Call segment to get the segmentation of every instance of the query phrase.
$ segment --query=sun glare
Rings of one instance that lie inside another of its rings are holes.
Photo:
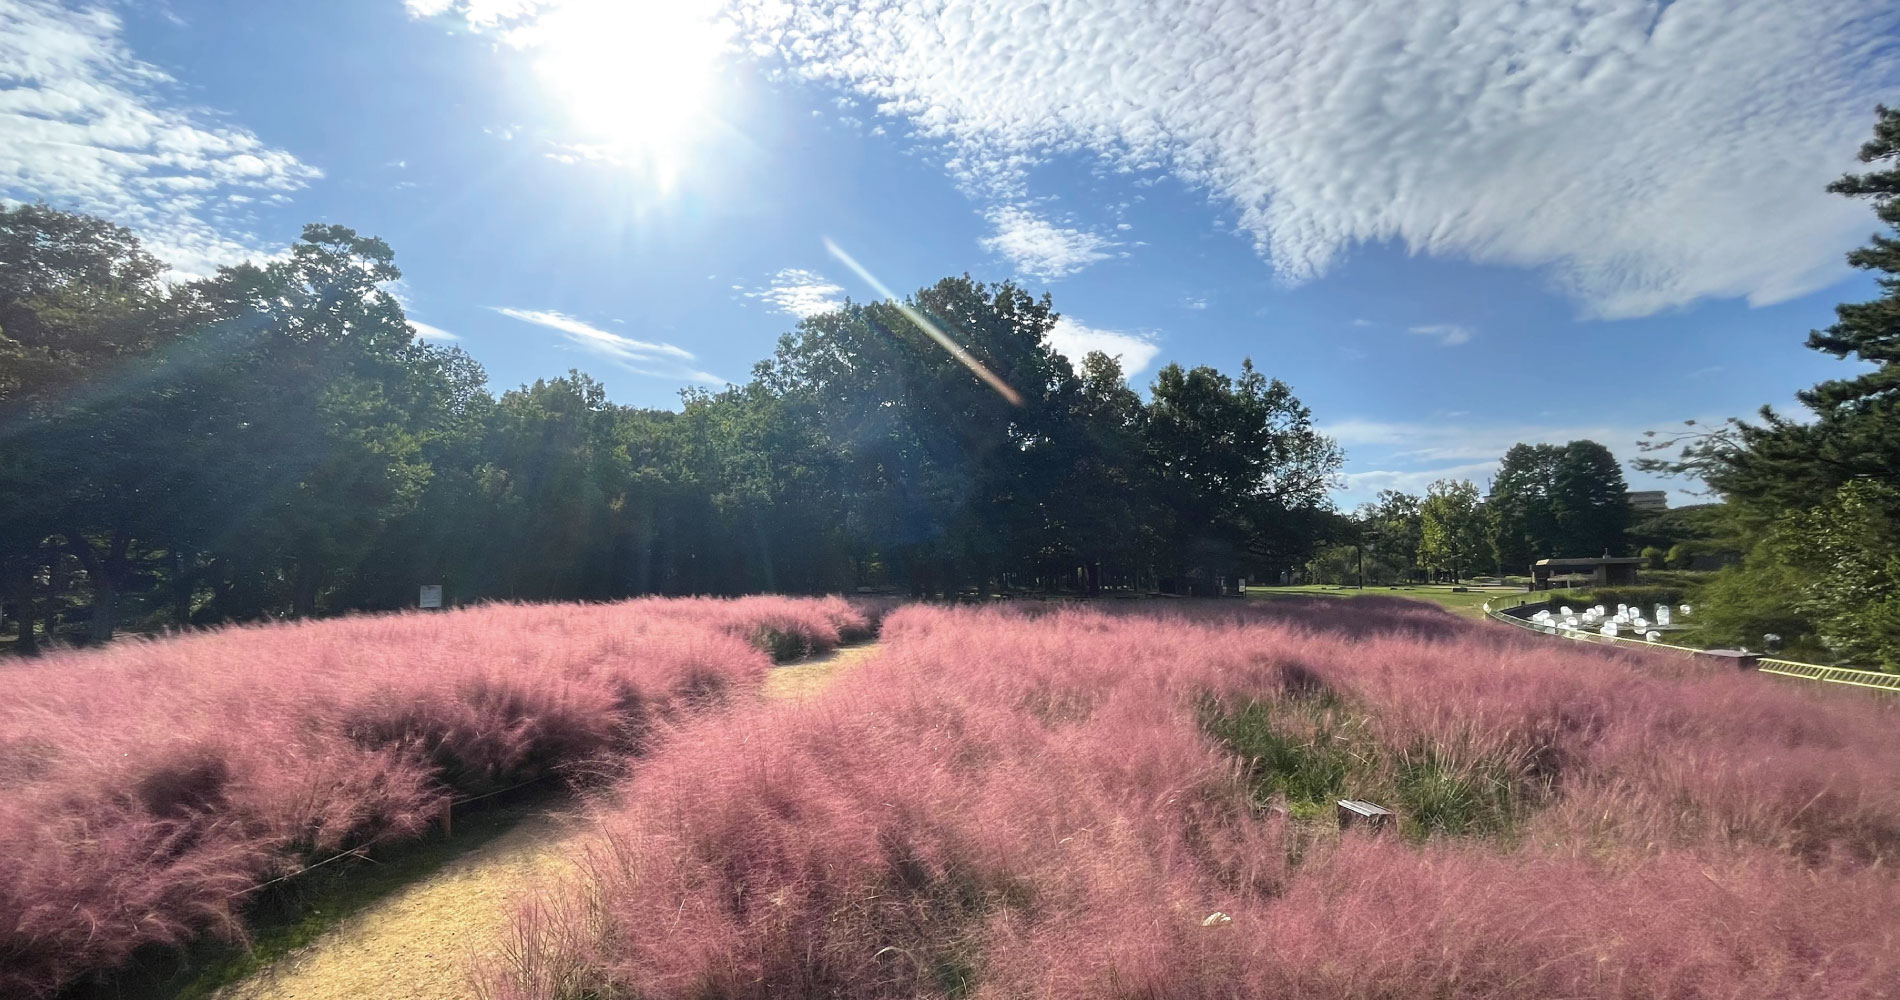
[[[580,136],[579,153],[603,157],[649,172],[663,189],[676,183],[694,144],[706,135],[720,98],[719,59],[727,34],[710,5],[696,0],[576,0],[554,9],[517,41],[536,49],[536,71]]]

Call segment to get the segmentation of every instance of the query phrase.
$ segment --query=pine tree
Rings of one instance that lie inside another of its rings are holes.
[[[1700,475],[1727,499],[1752,547],[1742,568],[1727,571],[1706,591],[1704,633],[1721,641],[1752,642],[1769,630],[1795,644],[1818,643],[1820,655],[1864,666],[1900,667],[1900,500],[1900,111],[1880,106],[1873,139],[1861,148],[1860,159],[1883,169],[1845,176],[1828,187],[1830,192],[1872,200],[1877,217],[1890,229],[1847,255],[1849,265],[1874,273],[1881,295],[1870,301],[1838,305],[1834,325],[1809,334],[1809,348],[1875,366],[1853,375],[1821,382],[1798,395],[1815,419],[1796,423],[1764,407],[1760,425],[1732,419],[1717,430],[1681,436],[1686,446],[1679,460],[1641,462],[1642,467]]]
[[[1873,370],[1820,383],[1798,395],[1817,419],[1799,424],[1764,408],[1762,425],[1740,424],[1711,440],[1706,454],[1687,457],[1715,488],[1763,520],[1789,509],[1805,507],[1854,480],[1900,482],[1900,110],[1879,107],[1875,135],[1860,151],[1861,162],[1883,165],[1885,169],[1845,176],[1828,187],[1832,193],[1872,199],[1877,215],[1891,230],[1846,255],[1850,266],[1874,272],[1882,295],[1870,301],[1836,306],[1837,321],[1827,329],[1812,332],[1806,342],[1811,349],[1876,365]]]

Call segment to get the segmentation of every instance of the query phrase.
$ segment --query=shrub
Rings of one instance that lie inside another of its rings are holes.
[[[1883,916],[1900,901],[1900,779],[1887,764],[1900,748],[1900,709],[1862,697],[1797,689],[1668,654],[1553,644],[1420,605],[1364,600],[1035,611],[903,608],[884,622],[885,652],[818,698],[685,725],[606,805],[581,878],[530,906],[481,983],[492,998],[879,996],[1723,997],[1884,996],[1899,974]],[[1405,838],[1339,835],[1325,814],[1333,796],[1367,797],[1398,808]]]
[[[811,648],[828,648],[865,619],[842,601],[748,600],[642,600],[603,605],[495,605],[471,609],[234,628],[55,655],[4,670],[8,696],[0,709],[0,938],[0,996],[47,996],[82,976],[122,964],[141,948],[178,946],[205,932],[240,937],[242,909],[255,884],[341,850],[419,836],[447,799],[482,794],[551,775],[620,770],[655,728],[760,683],[770,664],[745,639],[763,621]]]
[[[1728,567],[1714,574],[1698,596],[1695,614],[1686,622],[1695,628],[1695,638],[1706,645],[1739,646],[1762,649],[1764,633],[1782,635],[1787,655],[1827,659],[1828,654],[1819,644],[1812,621],[1801,611],[1796,597],[1804,580],[1785,565],[1764,560],[1757,563]]]

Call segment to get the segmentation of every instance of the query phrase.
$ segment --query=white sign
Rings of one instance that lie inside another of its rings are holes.
[[[438,609],[442,607],[443,587],[439,585],[423,585],[420,589],[419,607],[426,609]]]

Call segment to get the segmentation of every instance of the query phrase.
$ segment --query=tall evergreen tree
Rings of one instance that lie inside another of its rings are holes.
[[[1627,486],[1616,458],[1603,444],[1581,439],[1562,446],[1517,444],[1507,451],[1493,484],[1485,515],[1485,528],[1492,557],[1501,572],[1525,572],[1530,563],[1542,558],[1621,555],[1627,546],[1626,532],[1631,516],[1627,503]]]
[[[1619,463],[1606,447],[1594,441],[1580,440],[1565,445],[1552,471],[1551,512],[1555,524],[1555,555],[1581,557],[1624,554],[1626,546],[1625,534],[1631,518],[1626,485]]]
[[[1837,305],[1835,324],[1809,334],[1807,345],[1816,351],[1873,365],[1873,369],[1819,383],[1798,395],[1815,416],[1811,422],[1794,422],[1764,407],[1761,424],[1733,424],[1733,434],[1717,434],[1687,456],[1710,484],[1759,522],[1771,519],[1780,511],[1804,508],[1853,480],[1900,483],[1900,109],[1879,107],[1874,137],[1859,150],[1862,162],[1881,165],[1882,169],[1845,176],[1829,186],[1829,192],[1872,200],[1876,216],[1889,228],[1846,256],[1850,266],[1873,273],[1882,295],[1870,301]]]
[[[1500,573],[1523,574],[1534,560],[1557,555],[1557,524],[1553,505],[1557,468],[1564,450],[1553,444],[1514,444],[1503,457],[1485,508],[1486,531],[1494,563]]]
[[[1682,444],[1677,458],[1651,457],[1642,466],[1665,472],[1697,475],[1725,498],[1750,549],[1742,567],[1726,570],[1709,589],[1710,637],[1752,644],[1769,630],[1792,642],[1811,641],[1818,653],[1864,665],[1900,669],[1900,468],[1900,110],[1878,107],[1873,138],[1860,149],[1860,160],[1879,169],[1845,176],[1828,187],[1829,192],[1869,200],[1887,229],[1847,255],[1849,265],[1873,273],[1881,295],[1869,301],[1837,305],[1835,324],[1809,334],[1808,347],[1873,366],[1848,376],[1824,381],[1798,394],[1813,419],[1793,421],[1764,406],[1759,424],[1732,419],[1710,432],[1697,429],[1644,446],[1653,453]]]

